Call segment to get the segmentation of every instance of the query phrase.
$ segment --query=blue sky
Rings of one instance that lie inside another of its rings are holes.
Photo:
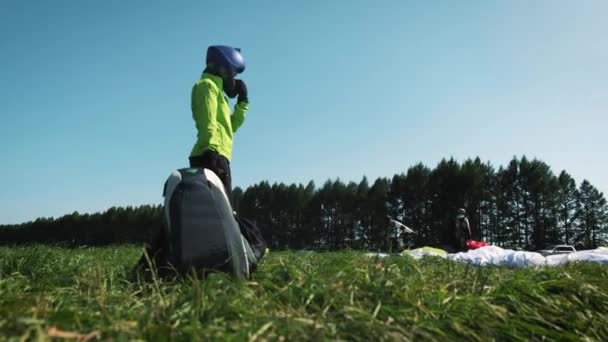
[[[61,1],[46,2],[4,1],[0,3],[0,214],[0,223],[17,223],[43,216],[59,216],[73,211],[94,212],[116,205],[160,204],[162,186],[170,171],[185,166],[196,135],[190,112],[190,89],[202,71],[206,46],[214,44],[241,46],[248,65],[242,77],[248,82],[251,104],[245,124],[237,134],[232,164],[234,184],[244,187],[263,180],[322,184],[327,178],[359,181],[364,174],[371,179],[402,172],[419,161],[433,167],[443,157],[465,158],[479,156],[497,166],[507,164],[513,155],[537,157],[551,165],[555,174],[566,168],[579,182],[586,178],[603,192],[608,191],[608,163],[606,155],[608,120],[608,29],[606,1],[336,1],[261,1],[241,2]]]

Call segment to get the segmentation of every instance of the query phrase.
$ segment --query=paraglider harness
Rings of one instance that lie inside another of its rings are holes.
[[[237,216],[233,211],[221,180],[212,170],[200,168],[185,168],[173,172],[165,183],[163,192],[164,200],[162,228],[156,230],[151,242],[136,267],[135,272],[140,277],[149,278],[155,272],[162,277],[188,273],[192,271],[203,276],[210,271],[218,271],[231,274],[241,279],[248,278],[264,255],[267,245],[254,221]]]

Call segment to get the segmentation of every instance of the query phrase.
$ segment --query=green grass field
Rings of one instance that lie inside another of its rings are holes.
[[[271,252],[250,281],[239,283],[217,273],[204,281],[190,277],[180,281],[140,283],[129,281],[129,272],[142,250],[131,246],[77,249],[37,246],[33,247],[0,248],[0,339],[46,340],[55,337],[109,340],[315,340],[442,340],[446,341],[505,340],[608,340],[608,267],[591,264],[579,264],[553,268],[532,269],[476,268],[436,258],[416,260],[404,256],[377,260],[355,252],[325,253]]]

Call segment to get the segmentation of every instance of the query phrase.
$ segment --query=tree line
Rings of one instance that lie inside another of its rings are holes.
[[[549,166],[540,160],[514,157],[507,166],[496,169],[478,158],[460,163],[453,159],[443,159],[433,170],[420,163],[391,178],[379,178],[370,183],[365,176],[359,183],[328,180],[319,188],[311,181],[307,185],[260,182],[244,190],[238,187],[233,190],[233,203],[238,214],[256,221],[271,248],[339,250],[344,249],[392,251],[405,247],[446,245],[451,237],[456,210],[461,207],[466,209],[475,239],[506,247],[519,247],[533,251],[551,244],[571,244],[581,249],[593,248],[606,243],[608,236],[608,206],[603,194],[586,180],[579,184],[564,170],[556,176]],[[103,245],[115,243],[136,243],[148,240],[153,230],[162,226],[162,206],[143,206],[142,207],[112,208],[102,213],[82,215],[76,212],[58,219],[44,218],[19,225],[0,225],[0,242],[4,244],[31,243],[59,243],[71,245]],[[414,230],[414,234],[404,234],[387,220],[390,215]]]
[[[84,245],[99,246],[121,243],[139,243],[149,240],[154,229],[161,227],[162,221],[162,206],[145,205],[137,207],[112,207],[102,213],[86,214],[81,214],[76,211],[56,219],[49,217],[42,217],[30,222],[16,225],[0,225],[0,244],[6,245],[40,243],[56,244],[68,246],[80,246]]]

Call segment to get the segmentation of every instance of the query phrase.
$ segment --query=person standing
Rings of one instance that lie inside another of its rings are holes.
[[[234,78],[245,70],[245,62],[240,49],[221,45],[208,46],[206,58],[206,66],[201,77],[192,87],[191,102],[192,115],[197,131],[197,140],[192,149],[189,157],[190,167],[197,168],[206,168],[217,174],[224,186],[227,195],[231,202],[232,185],[230,163],[232,154],[234,135],[244,122],[249,103],[247,87],[244,80]],[[226,97],[231,98],[238,97],[232,114]]]
[[[467,240],[472,239],[472,234],[468,219],[466,216],[466,210],[463,208],[458,209],[458,210],[455,222],[454,234],[455,238],[454,243],[455,241],[455,247],[458,251],[463,252],[468,250],[467,245]]]
[[[200,79],[193,85],[191,100],[192,115],[197,129],[197,140],[191,151],[189,159],[191,168],[205,168],[211,170],[219,177],[223,184],[230,203],[232,206],[232,188],[230,163],[232,156],[234,135],[244,122],[246,113],[249,108],[248,90],[245,82],[235,77],[245,71],[245,62],[240,49],[228,46],[216,45],[207,47],[206,66]],[[260,260],[265,252],[266,244],[259,229],[254,221],[240,216],[235,213],[234,217],[242,234],[249,244],[256,260]],[[226,97],[231,98],[238,98],[232,114]]]
[[[234,134],[243,123],[249,106],[247,87],[244,81],[234,78],[245,70],[245,62],[240,49],[221,45],[208,46],[206,57],[206,66],[199,80],[193,85],[191,95],[191,105],[192,115],[197,131],[197,140],[190,152],[189,163],[191,168],[205,168],[214,172],[222,182],[229,202],[232,203],[232,192],[230,163],[232,152]],[[134,270],[136,274],[147,269],[147,263],[146,254],[155,265],[165,267],[170,261],[170,234],[164,224],[152,233],[150,243],[146,245],[146,253],[141,258]],[[258,244],[251,246],[257,251],[266,247],[258,228],[252,222],[235,216],[241,230],[246,233],[245,238]],[[232,113],[229,106],[228,99],[238,97]],[[256,256],[262,257],[263,252],[258,252]]]

